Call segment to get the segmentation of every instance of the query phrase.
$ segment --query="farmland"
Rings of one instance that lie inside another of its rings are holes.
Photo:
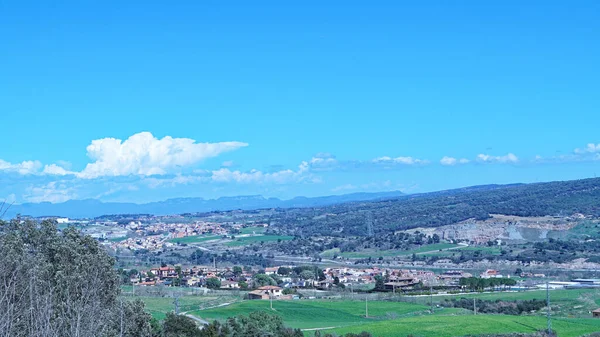
[[[261,234],[265,232],[266,228],[264,227],[246,227],[240,229],[241,234]]]
[[[281,316],[286,324],[292,327],[305,329],[329,327],[342,327],[368,323],[372,318],[365,318],[365,303],[361,301],[319,301],[304,300],[300,301],[274,301],[273,306],[275,313]],[[246,315],[254,311],[270,311],[269,301],[245,301],[228,306],[206,310],[190,312],[194,315],[206,320],[223,320],[229,317],[242,314]],[[369,316],[383,318],[422,314],[429,308],[423,305],[398,302],[373,301],[369,303]],[[454,312],[456,309],[447,309]]]
[[[447,253],[453,252],[454,249],[463,249],[459,245],[448,243],[438,243],[436,244],[431,244],[408,250],[398,250],[394,249],[390,250],[367,250],[356,252],[342,252],[338,249],[333,249],[326,251],[321,254],[322,257],[331,257],[335,254],[348,258],[377,258],[381,256],[385,257],[392,256],[408,256],[413,254],[440,253],[446,253],[445,250],[452,249]]]
[[[545,317],[525,316],[491,315],[429,315],[425,316],[403,318],[399,319],[382,321],[335,329],[333,331],[339,334],[350,332],[368,331],[376,336],[404,336],[411,334],[426,337],[446,337],[472,335],[477,335],[487,333],[509,333],[513,332],[530,333],[547,328]],[[600,320],[588,319],[561,319],[553,320],[553,329],[562,337],[577,337],[600,330]]]
[[[513,316],[507,315],[473,315],[471,311],[462,309],[437,307],[433,315],[428,312],[429,306],[422,304],[399,302],[373,301],[368,302],[369,318],[365,318],[365,301],[347,301],[300,300],[298,301],[273,301],[273,312],[281,316],[287,326],[303,329],[325,329],[339,334],[353,332],[369,331],[376,336],[405,336],[409,334],[428,337],[439,336],[452,336],[473,334],[518,332],[525,333],[533,332],[546,328],[546,318],[542,315]],[[239,315],[247,315],[254,311],[271,311],[269,301],[243,301],[231,305],[205,310],[192,311],[189,313],[206,320],[224,320],[228,317]],[[553,317],[553,327],[560,336],[574,337],[600,330],[600,321],[589,318],[570,318],[562,317]],[[572,291],[556,291],[555,299],[565,305],[572,305],[582,296],[590,292]],[[480,298],[493,300],[503,295],[505,299],[519,299],[540,298],[541,292],[529,293],[499,294],[482,294]],[[307,330],[305,334],[311,336],[312,332]]]
[[[203,242],[207,241],[216,240],[220,238],[220,236],[215,235],[211,235],[209,236],[186,236],[186,237],[170,239],[169,242],[178,243],[190,244]]]
[[[269,242],[286,241],[291,240],[295,237],[291,236],[267,235],[260,235],[256,236],[252,236],[238,237],[233,241],[226,244],[231,247],[248,245],[250,244],[264,242]]]

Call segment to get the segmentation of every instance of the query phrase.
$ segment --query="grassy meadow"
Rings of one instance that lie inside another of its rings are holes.
[[[260,235],[258,236],[238,237],[233,241],[227,243],[226,245],[231,247],[240,246],[263,242],[271,242],[280,240],[285,241],[291,240],[295,237],[291,236],[267,235]]]

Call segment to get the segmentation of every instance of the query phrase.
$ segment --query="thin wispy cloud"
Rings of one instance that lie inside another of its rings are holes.
[[[440,164],[446,166],[452,166],[460,164],[466,164],[470,162],[471,161],[465,158],[457,158],[445,156],[440,160]]]
[[[496,156],[485,154],[479,154],[476,159],[478,162],[485,163],[517,163],[519,162],[519,158],[515,155],[513,153],[509,153],[503,156]]]

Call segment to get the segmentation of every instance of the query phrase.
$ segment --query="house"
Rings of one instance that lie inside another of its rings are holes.
[[[592,316],[595,318],[600,318],[600,308],[592,311]]]
[[[406,289],[410,288],[419,283],[419,280],[416,279],[411,277],[405,277],[403,278],[398,278],[394,281],[392,282],[388,282],[384,284],[386,290],[392,291],[396,289]]]
[[[221,289],[238,289],[240,288],[239,283],[234,281],[225,280],[221,282]]]
[[[500,278],[504,277],[499,273],[499,271],[491,269],[489,269],[479,275],[482,278]]]
[[[248,298],[251,299],[261,299],[280,298],[282,295],[282,288],[275,286],[262,286],[264,287],[260,287],[256,290],[252,291],[248,293]]]
[[[266,268],[265,269],[265,274],[268,275],[272,275],[276,273],[277,273],[278,269],[278,267],[268,267]]]

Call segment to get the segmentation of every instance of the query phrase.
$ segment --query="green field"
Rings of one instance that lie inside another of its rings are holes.
[[[267,228],[263,227],[247,227],[245,228],[241,228],[240,230],[241,234],[252,234],[256,233],[257,234],[261,234],[265,232]]]
[[[284,241],[291,240],[295,237],[292,236],[267,235],[262,235],[258,236],[238,237],[234,241],[227,243],[227,246],[242,246],[251,244],[255,243],[266,242],[272,242],[280,240]]]
[[[281,316],[287,325],[296,328],[309,328],[340,327],[358,324],[363,324],[372,320],[364,317],[365,313],[365,303],[361,301],[340,301],[298,300],[296,301],[273,301],[273,307],[275,313]],[[194,315],[206,320],[224,320],[229,317],[242,314],[247,315],[254,311],[270,311],[269,301],[254,300],[256,301],[245,301],[224,307],[190,312]],[[429,307],[422,305],[398,302],[390,302],[374,301],[369,303],[369,316],[384,319],[390,317],[396,318],[406,315],[413,315],[425,312]],[[453,312],[458,311],[454,309],[447,309]]]
[[[445,308],[437,308],[435,314],[429,314],[427,305],[398,302],[369,301],[369,318],[365,318],[365,301],[341,301],[299,300],[297,301],[273,301],[273,312],[282,317],[286,325],[296,328],[307,329],[324,328],[329,332],[342,333],[367,331],[376,336],[399,336],[404,337],[410,334],[427,337],[463,336],[471,334],[476,335],[487,333],[533,332],[546,328],[546,320],[543,315],[527,316],[492,315],[472,315],[472,312],[463,309]],[[190,311],[190,313],[205,320],[221,320],[238,315],[247,315],[254,311],[270,311],[269,301],[246,301],[227,306],[205,310]],[[574,337],[579,336],[600,330],[600,320],[588,318],[575,318],[553,317],[553,327],[559,336]],[[578,294],[564,293],[557,294],[557,298],[573,300]],[[531,298],[537,298],[538,294],[531,294]],[[313,331],[307,331],[307,335],[312,335]]]
[[[410,250],[366,250],[358,252],[339,252],[339,249],[334,249],[323,252],[320,256],[327,257],[332,257],[335,253],[346,258],[366,258],[370,257],[373,258],[395,256],[405,256],[415,254],[421,254],[430,252],[433,253],[437,253],[441,249],[446,249],[460,247],[459,245],[448,243],[440,243],[436,244],[426,245]],[[451,250],[447,252],[439,252],[441,253],[448,253],[455,252],[455,250]]]
[[[573,317],[586,318],[590,317],[589,311],[597,309],[600,305],[600,290],[594,289],[576,289],[562,290],[550,290],[550,299],[553,315],[565,317]],[[530,300],[535,299],[542,300],[546,299],[546,290],[533,290],[535,291],[511,292],[497,292],[491,293],[469,294],[447,295],[433,296],[433,303],[443,305],[444,299],[459,298],[474,298],[491,301],[500,300],[514,301],[517,300]],[[412,303],[421,304],[429,304],[430,298],[426,297],[405,297],[404,300]]]
[[[530,333],[546,328],[546,318],[539,316],[478,315],[424,315],[417,317],[410,317],[393,320],[381,321],[336,329],[332,331],[339,334],[353,332],[367,331],[376,336],[392,336],[405,337],[409,334],[426,337],[447,337],[473,335],[478,335],[486,333]],[[600,330],[600,319],[553,319],[552,327],[560,337],[576,337],[595,332]]]
[[[169,242],[190,244],[203,242],[213,240],[219,239],[221,237],[217,235],[201,235],[199,236],[189,236],[181,238],[177,238],[168,240]]]
[[[225,303],[232,303],[239,299],[228,296],[183,296],[179,298],[179,308],[180,312],[187,312],[197,310],[202,307],[210,307]],[[175,310],[174,297],[159,297],[137,296],[134,299],[140,299],[145,303],[146,309],[153,317],[159,320],[164,319],[167,313]],[[129,300],[133,299],[133,297],[127,297]]]
[[[125,237],[117,237],[108,239],[108,241],[113,242],[120,242],[126,239],[127,239],[126,235]]]

